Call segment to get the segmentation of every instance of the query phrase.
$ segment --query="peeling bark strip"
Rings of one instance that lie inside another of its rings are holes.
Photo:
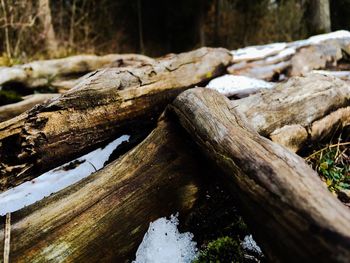
[[[282,147],[259,135],[241,116],[233,107],[228,99],[216,92],[208,89],[197,88],[184,92],[176,98],[169,108],[171,112],[174,112],[183,126],[202,149],[225,172],[228,183],[237,194],[241,202],[241,208],[257,240],[264,250],[271,261],[284,262],[349,262],[350,256],[350,210],[337,200],[323,185],[316,173],[305,163],[303,159]]]
[[[224,49],[201,48],[197,50],[177,55],[170,55],[160,59],[152,65],[145,65],[139,68],[112,68],[96,71],[74,88],[61,96],[44,103],[17,117],[0,124],[0,190],[4,190],[36,176],[40,173],[55,167],[80,155],[112,137],[124,134],[134,129],[142,129],[145,124],[155,124],[157,118],[165,107],[169,103],[181,92],[188,88],[209,80],[222,72],[232,59],[230,53]]]
[[[350,85],[347,83],[337,78],[318,74],[310,74],[305,77],[297,77],[291,78],[288,82],[280,84],[273,88],[239,100],[232,101],[232,106],[246,117],[248,121],[259,134],[268,137],[296,152],[306,143],[311,142],[315,142],[330,134],[336,125],[349,125],[350,121],[350,116],[346,107],[350,106]],[[325,120],[322,125],[318,124],[320,120],[332,114],[334,114]]]
[[[98,69],[104,67],[111,66],[109,67],[118,66],[140,66],[144,64],[148,64],[153,63],[154,60],[146,56],[135,54],[112,54],[103,56],[89,55],[78,55],[65,58],[39,61],[35,61],[30,63],[11,67],[2,67],[0,70],[0,86],[11,83],[20,83],[29,88],[34,88],[50,84],[55,78],[65,76],[84,74]]]
[[[201,194],[200,189],[203,176],[209,176],[209,168],[204,165],[199,153],[193,149],[191,140],[179,125],[166,122],[160,122],[157,128],[141,143],[128,153],[96,173],[74,185],[22,210],[12,213],[11,247],[10,262],[123,262],[134,257],[138,246],[151,221],[178,211],[182,217],[191,209],[194,203]],[[0,223],[0,256],[3,252],[4,225]]]

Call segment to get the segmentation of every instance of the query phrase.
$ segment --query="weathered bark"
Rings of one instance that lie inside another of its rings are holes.
[[[53,80],[58,77],[74,75],[73,76],[81,75],[104,67],[110,67],[141,66],[145,64],[152,64],[154,60],[143,55],[131,54],[112,54],[103,56],[89,55],[78,55],[59,59],[36,61],[26,64],[10,67],[0,67],[0,85],[9,85],[12,83],[19,83],[29,88],[33,88],[50,85]]]
[[[303,75],[315,69],[337,69],[339,61],[347,58],[350,53],[350,34],[345,34],[345,32],[336,32],[329,35],[314,36],[308,39],[287,43],[280,43],[249,47],[233,51],[234,58],[233,59],[234,64],[228,68],[228,72],[235,75],[243,75],[270,81],[282,79],[286,77]],[[343,34],[342,38],[339,33]]]
[[[319,179],[317,174],[299,157],[282,147],[259,135],[234,108],[229,100],[212,90],[196,88],[183,93],[173,102],[169,108],[178,118],[182,125],[206,154],[219,166],[226,175],[227,182],[238,195],[241,203],[241,209],[251,228],[255,237],[264,250],[271,261],[288,262],[348,262],[350,257],[350,211],[327,190]]]
[[[138,146],[103,169],[78,183],[33,205],[12,214],[10,262],[123,262],[134,257],[137,247],[146,231],[150,222],[160,217],[167,216],[179,212],[181,216],[185,216],[200,195],[202,176],[208,175],[209,171],[206,165],[202,161],[199,153],[191,146],[192,142],[178,125],[167,122],[161,121],[156,129]],[[0,256],[3,252],[4,223],[0,223]]]
[[[312,73],[316,73],[328,76],[331,76],[339,78],[347,82],[348,83],[350,83],[350,71],[342,70],[344,71],[340,71],[322,70],[313,70]]]
[[[108,139],[136,129],[143,129],[143,125],[154,125],[157,118],[165,107],[169,103],[182,91],[206,81],[220,74],[231,61],[231,56],[226,49],[218,49],[202,48],[194,51],[177,55],[170,55],[159,60],[152,65],[148,65],[138,68],[113,68],[97,71],[74,88],[57,98],[40,105],[17,117],[0,124],[0,191],[36,176],[40,173],[72,159],[77,156],[97,146]]]
[[[304,75],[310,72],[314,69],[325,69],[328,67],[336,67],[338,61],[344,58],[342,48],[337,41],[328,41],[327,43],[318,45],[314,45],[302,48],[292,57],[291,62],[291,69],[290,76],[297,76]]]
[[[350,106],[350,85],[347,83],[337,78],[318,74],[310,74],[305,77],[297,77],[291,78],[288,82],[279,84],[275,87],[239,100],[232,101],[232,105],[238,111],[246,117],[248,121],[260,135],[271,138],[272,140],[281,144],[296,152],[300,149],[307,143],[316,142],[330,134],[334,129],[340,125],[346,126],[350,121],[347,108]],[[323,118],[325,120],[322,125],[318,124]]]
[[[7,120],[19,115],[24,112],[30,109],[34,106],[36,105],[44,102],[51,98],[59,96],[59,94],[49,93],[47,94],[36,94],[30,95],[23,97],[23,100],[19,102],[6,105],[0,107],[0,122]]]
[[[78,83],[84,79],[84,76],[82,77],[70,79],[59,79],[52,82],[51,85],[58,93],[63,93],[77,85]],[[88,74],[90,74],[89,72]]]

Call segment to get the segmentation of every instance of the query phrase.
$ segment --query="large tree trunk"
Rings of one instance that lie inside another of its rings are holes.
[[[50,54],[54,56],[56,53],[57,55],[58,48],[58,44],[56,39],[55,32],[53,26],[51,13],[50,2],[49,0],[39,0],[39,17],[43,26],[44,34],[46,45],[46,49]]]
[[[12,214],[10,260],[12,262],[123,262],[134,257],[138,245],[147,229],[150,222],[160,217],[167,216],[179,212],[181,216],[185,216],[200,195],[202,176],[208,176],[210,172],[198,153],[191,147],[192,143],[181,127],[172,123],[161,121],[156,129],[141,144],[100,171],[72,186],[37,203]],[[3,221],[0,225],[0,255],[3,255],[4,239],[4,226]]]
[[[350,257],[350,211],[326,189],[314,171],[299,157],[282,147],[259,135],[234,108],[229,100],[214,91],[198,88],[183,93],[170,105],[170,111],[176,115],[182,125],[211,160],[223,169],[228,183],[237,194],[241,204],[241,208],[257,240],[264,250],[271,261],[288,262],[348,262]]]
[[[309,30],[311,34],[316,34],[330,32],[331,30],[331,26],[330,7],[329,0],[310,0],[309,5],[309,12],[310,17],[308,17],[310,25],[310,26]]]
[[[143,129],[145,125],[154,125],[157,118],[167,104],[171,102],[178,94],[186,89],[207,81],[221,73],[231,61],[231,56],[226,49],[218,49],[202,48],[191,52],[168,56],[160,59],[156,63],[136,68],[113,68],[97,71],[74,88],[57,98],[40,105],[17,117],[0,124],[0,190],[4,190],[40,174],[40,173],[72,159],[93,148],[111,138],[134,130]]]

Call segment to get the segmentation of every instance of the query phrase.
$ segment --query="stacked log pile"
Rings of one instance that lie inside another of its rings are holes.
[[[259,46],[246,47],[238,50],[232,51],[234,64],[228,68],[229,73],[236,75],[242,75],[270,81],[279,81],[294,76],[301,76],[314,70],[326,69],[330,70],[326,74],[340,76],[346,80],[350,80],[350,76],[348,71],[350,68],[350,64],[346,60],[350,55],[350,33],[347,31],[340,31],[332,33],[313,37],[306,40],[297,41],[288,43],[278,43]],[[346,71],[342,73],[336,72],[340,70]]]
[[[126,133],[131,134],[154,128],[147,138],[125,154],[85,179],[34,204],[11,214],[10,261],[15,262],[124,262],[132,257],[150,222],[160,217],[176,212],[185,217],[205,191],[206,178],[223,178],[233,193],[237,194],[240,208],[244,217],[268,259],[273,262],[350,262],[350,210],[328,191],[314,171],[295,152],[307,144],[328,136],[337,125],[348,126],[350,122],[350,84],[331,75],[298,73],[295,65],[288,72],[292,78],[271,88],[239,100],[231,100],[213,90],[193,87],[205,85],[214,78],[237,69],[238,65],[249,64],[241,73],[253,74],[253,69],[269,68],[261,65],[258,59],[238,62],[239,56],[232,59],[231,53],[225,49],[202,48],[189,52],[165,57],[128,67],[112,67],[98,70],[85,77],[74,88],[0,124],[0,191],[5,191],[38,176],[44,172],[98,147],[112,138]],[[348,50],[348,38],[338,38],[316,47],[300,43],[291,60],[304,58],[300,54],[310,49],[322,52],[327,49],[326,63],[344,56],[339,50]],[[5,228],[9,226],[4,219],[0,226],[0,255],[4,254]],[[308,71],[322,67],[310,66]],[[268,79],[258,74],[252,77]]]

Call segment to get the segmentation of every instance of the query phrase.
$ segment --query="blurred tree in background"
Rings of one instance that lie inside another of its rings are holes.
[[[319,19],[330,6],[333,30],[340,29],[349,29],[350,21],[350,0],[276,0],[182,0],[174,1],[147,0],[32,0],[0,0],[0,38],[1,42],[0,51],[3,65],[8,59],[13,62],[36,58],[57,57],[80,53],[120,53],[131,52],[144,53],[151,56],[157,56],[172,52],[180,52],[200,46],[220,46],[233,49],[248,45],[259,44],[281,41],[290,41],[303,38],[318,32],[328,31],[327,24],[330,20],[328,10],[328,19]],[[315,23],[327,25],[325,29],[318,29]]]
[[[332,30],[343,29],[350,30],[350,0],[331,0],[330,2],[331,12]]]

